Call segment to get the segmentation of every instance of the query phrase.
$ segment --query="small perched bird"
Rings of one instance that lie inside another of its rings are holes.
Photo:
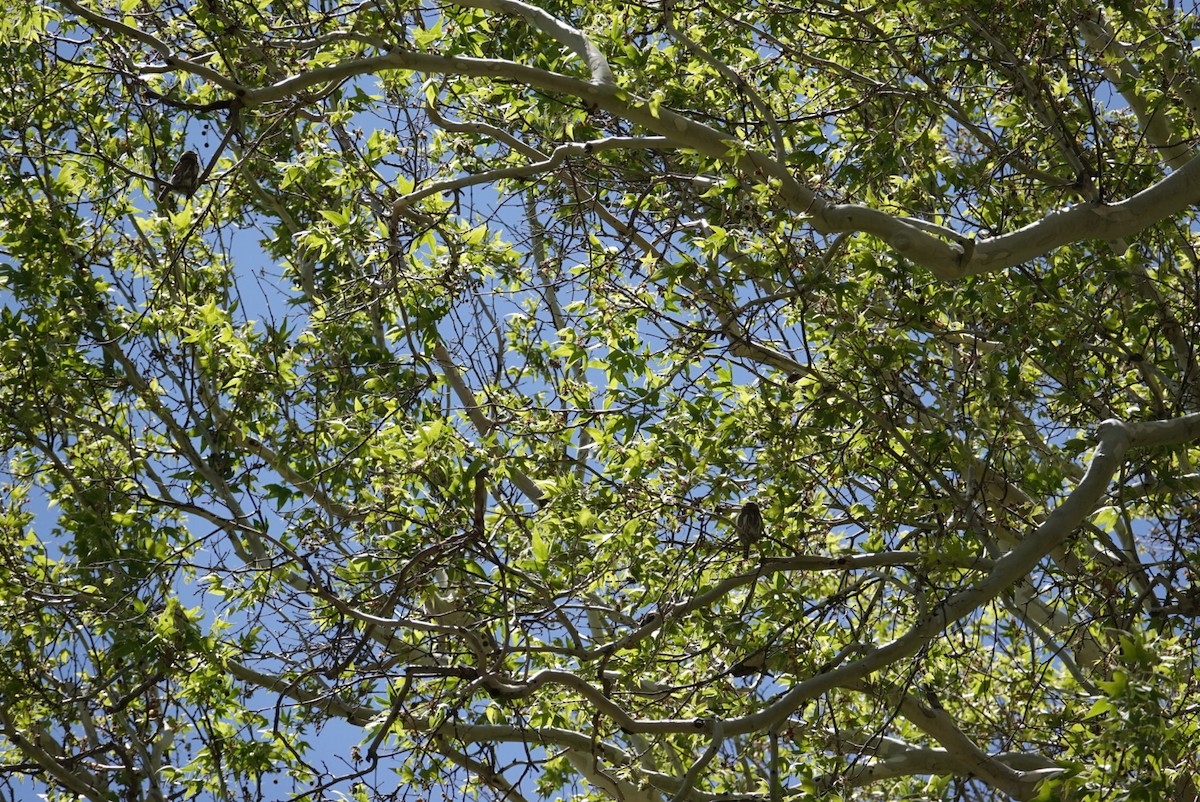
[[[743,546],[743,557],[748,558],[752,546],[763,536],[764,526],[759,506],[753,500],[744,504],[735,522],[735,531]]]
[[[744,677],[766,673],[767,669],[767,650],[764,646],[730,667],[729,672],[731,676],[738,677]]]
[[[190,198],[198,187],[200,172],[200,167],[198,155],[194,150],[188,150],[182,154],[174,167],[170,178],[161,189],[158,195],[159,203],[166,203],[172,192],[180,194]]]
[[[483,467],[475,474],[473,496],[473,536],[482,541],[485,533],[485,526],[486,506],[488,494],[487,481],[490,475],[490,471],[487,467]]]

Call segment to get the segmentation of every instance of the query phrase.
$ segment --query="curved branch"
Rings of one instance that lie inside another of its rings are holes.
[[[1034,786],[1045,777],[1039,776],[1031,780],[1021,771],[988,754],[964,733],[945,710],[924,705],[910,694],[905,694],[897,699],[899,711],[906,719],[923,732],[935,739],[961,766],[960,773],[978,777],[989,785],[1017,799],[1027,798],[1033,793]]]
[[[608,86],[615,85],[611,70],[602,52],[586,35],[539,8],[516,0],[451,0],[457,6],[484,9],[519,16],[532,26],[546,34],[573,51],[586,65],[594,84]]]
[[[57,758],[43,748],[43,742],[49,739],[48,734],[36,733],[34,741],[25,737],[17,727],[3,706],[0,706],[0,732],[27,756],[35,762],[65,788],[76,794],[93,802],[102,802],[111,798],[107,789],[98,788],[98,780],[81,766],[67,767]]]
[[[178,68],[217,85],[234,95],[238,95],[243,90],[237,82],[202,64],[172,55],[172,49],[156,37],[138,28],[96,13],[72,0],[62,0],[64,7],[102,28],[125,35],[142,43],[161,54],[168,68]],[[143,71],[158,71],[162,68],[143,68]]]
[[[1036,258],[1064,245],[1085,240],[1114,240],[1135,234],[1163,219],[1186,209],[1200,200],[1200,157],[1193,157],[1180,168],[1157,183],[1123,201],[1116,203],[1081,203],[1052,213],[1043,219],[1011,233],[977,242],[973,258],[959,270],[950,272],[962,277],[978,275],[1017,265]],[[938,275],[942,275],[933,265],[925,265]]]
[[[634,147],[651,149],[670,143],[665,137],[613,137],[581,143],[567,143],[556,147],[550,155],[539,162],[495,169],[441,181],[414,191],[393,202],[393,218],[403,210],[423,198],[443,192],[450,192],[478,185],[513,179],[527,178],[552,171],[572,156],[581,157],[600,151]]]
[[[1105,18],[1102,9],[1094,8],[1078,20],[1077,27],[1089,49],[1101,56],[1100,65],[1105,75],[1132,109],[1146,138],[1154,147],[1163,161],[1172,168],[1182,167],[1189,158],[1190,148],[1186,142],[1180,141],[1171,142],[1171,123],[1169,114],[1162,108],[1151,109],[1145,97],[1134,89],[1140,73],[1131,62],[1125,46],[1120,43]]]
[[[845,686],[893,663],[916,654],[949,626],[998,596],[1032,570],[1038,562],[1064,541],[1097,506],[1130,447],[1185,442],[1200,436],[1200,413],[1171,421],[1137,424],[1128,424],[1112,419],[1100,425],[1098,448],[1081,481],[1060,505],[1023,541],[996,562],[986,578],[950,597],[936,609],[926,614],[905,634],[859,659],[799,683],[767,708],[729,725],[728,732],[741,733],[759,730],[785,719],[803,703],[835,687]]]

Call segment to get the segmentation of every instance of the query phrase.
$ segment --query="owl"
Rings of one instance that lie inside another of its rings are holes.
[[[172,192],[180,194],[190,198],[198,188],[200,173],[200,165],[198,155],[194,150],[188,150],[182,154],[172,170],[172,174],[158,194],[158,202],[166,203]]]
[[[752,547],[762,536],[764,532],[764,526],[760,508],[757,503],[750,501],[744,504],[735,522],[735,531],[743,546],[743,556],[748,559]]]

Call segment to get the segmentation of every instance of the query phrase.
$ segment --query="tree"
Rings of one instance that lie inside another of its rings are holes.
[[[49,0],[4,12],[0,414],[6,462],[0,594],[0,774],[10,795],[44,793],[54,800],[413,799],[445,795],[651,802],[745,799],[1197,799],[1196,647],[1200,301],[1195,204],[1200,198],[1195,4],[1032,2],[587,3],[457,0],[441,3]],[[766,529],[745,556],[734,519],[753,500]],[[200,154],[196,193],[171,168],[188,149]]]

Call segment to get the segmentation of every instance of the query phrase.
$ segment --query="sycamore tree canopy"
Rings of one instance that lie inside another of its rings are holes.
[[[818,799],[1196,799],[1200,709],[1196,653],[1200,411],[1200,274],[1197,270],[1200,92],[1195,2],[813,1],[792,5],[735,1],[310,0],[28,0],[7,6],[0,24],[0,429],[4,460],[0,539],[0,797],[60,800],[589,800],[621,802]]]

